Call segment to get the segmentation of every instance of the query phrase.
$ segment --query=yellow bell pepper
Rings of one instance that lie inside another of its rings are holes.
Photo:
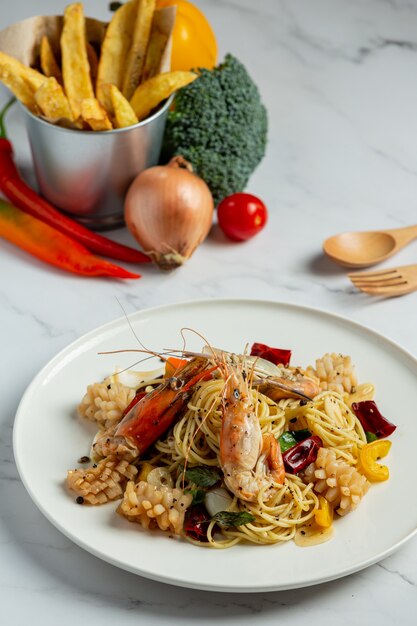
[[[362,471],[369,480],[375,482],[389,480],[389,470],[387,466],[377,463],[377,460],[386,456],[391,448],[391,441],[387,440],[377,440],[363,446],[360,452],[359,458]]]
[[[146,461],[142,463],[142,465],[138,478],[139,481],[146,481],[149,474],[155,467],[150,463]]]
[[[323,528],[328,528],[332,525],[333,517],[333,509],[331,505],[325,497],[319,495],[319,508],[315,512],[315,520],[318,525]]]
[[[171,71],[182,70],[187,71],[196,68],[204,68],[211,69],[215,66],[217,59],[217,44],[215,35],[207,19],[204,15],[197,7],[187,0],[157,0],[156,8],[159,9],[171,6],[176,6],[177,11],[173,34],[171,62]]]

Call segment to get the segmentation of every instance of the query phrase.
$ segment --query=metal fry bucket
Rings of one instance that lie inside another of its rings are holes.
[[[158,163],[161,148],[167,113],[174,96],[172,95],[158,111],[145,120],[133,126],[101,132],[68,129],[51,124],[32,114],[23,106],[36,175],[42,195],[56,207],[64,211],[89,227],[96,229],[114,228],[123,224],[123,209],[124,197],[131,182],[138,173]]]

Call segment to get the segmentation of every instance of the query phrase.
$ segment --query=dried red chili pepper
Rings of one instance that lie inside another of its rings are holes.
[[[186,535],[200,542],[207,542],[207,531],[209,523],[211,519],[208,513],[203,505],[194,505],[187,512],[184,524],[184,528]]]
[[[253,343],[251,350],[251,355],[260,357],[271,362],[276,365],[283,364],[281,365],[287,366],[289,365],[291,356],[291,350],[282,349],[269,347],[268,345],[260,343]]]
[[[26,184],[20,176],[13,160],[13,146],[7,138],[4,122],[4,116],[14,100],[13,98],[0,113],[0,190],[14,205],[32,216],[41,220],[61,232],[78,241],[93,252],[112,258],[131,263],[148,263],[152,260],[140,251],[118,243],[91,231],[77,222],[66,216],[56,209]]]
[[[316,460],[319,448],[323,447],[323,443],[319,436],[314,435],[301,441],[296,445],[286,451],[282,455],[286,471],[293,474],[297,474],[308,466],[308,465]]]
[[[380,412],[375,402],[373,401],[362,401],[358,403],[352,403],[352,409],[366,432],[374,434],[378,438],[384,438],[392,434],[395,430],[396,426],[387,420]]]

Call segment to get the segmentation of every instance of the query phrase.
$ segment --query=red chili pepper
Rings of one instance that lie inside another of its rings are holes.
[[[184,524],[184,528],[186,535],[200,542],[207,542],[207,530],[210,518],[204,506],[200,505],[194,505],[187,512]]]
[[[308,465],[316,460],[319,448],[323,447],[323,443],[319,436],[314,435],[306,439],[305,439],[282,454],[283,459],[286,471],[293,474],[297,474],[308,466]]]
[[[13,160],[13,147],[7,138],[4,123],[4,116],[14,99],[6,106],[0,114],[0,189],[7,198],[16,206],[25,212],[39,219],[79,242],[93,252],[129,263],[148,263],[152,260],[140,251],[118,243],[91,231],[77,222],[66,216],[56,209],[26,184],[20,176]]]
[[[352,410],[358,418],[362,425],[365,431],[376,435],[377,438],[384,438],[392,434],[397,427],[382,416],[374,401],[362,401],[358,403],[352,403]]]
[[[116,265],[95,256],[81,244],[43,222],[19,210],[4,200],[0,199],[0,236],[23,249],[39,259],[65,270],[78,274],[89,276],[110,276],[120,278],[139,278],[140,275],[132,273]]]
[[[260,357],[271,362],[276,365],[281,364],[285,366],[289,366],[291,355],[291,350],[288,350],[270,347],[265,344],[259,343],[253,343],[251,350],[251,355]]]

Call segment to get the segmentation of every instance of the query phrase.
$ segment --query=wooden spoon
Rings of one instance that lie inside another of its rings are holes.
[[[336,235],[331,237],[324,242],[323,247],[325,254],[335,262],[348,267],[353,267],[357,268],[370,266],[383,261],[397,252],[417,237],[417,225],[395,229],[376,231],[349,232]]]

